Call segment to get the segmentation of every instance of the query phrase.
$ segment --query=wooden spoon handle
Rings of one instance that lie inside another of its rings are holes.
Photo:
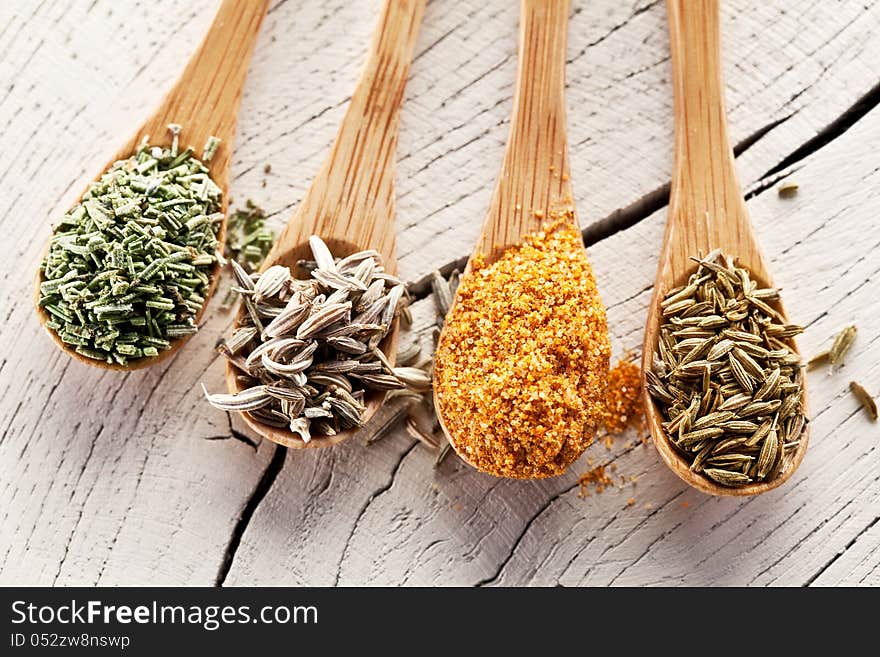
[[[539,228],[541,219],[555,206],[571,200],[572,190],[570,181],[566,131],[565,96],[565,69],[569,0],[522,0],[521,9],[517,81],[510,132],[501,172],[477,249],[491,258],[506,247],[518,243],[522,236]]]
[[[268,0],[223,0],[209,30],[177,81],[153,116],[147,120],[126,150],[131,151],[143,135],[149,135],[152,143],[161,144],[170,141],[167,123],[182,123],[181,148],[191,144],[199,157],[208,137],[213,135],[221,139],[221,145],[210,164],[213,175],[222,182],[227,179],[231,148],[244,81],[259,29],[268,5]]]
[[[733,150],[729,142],[722,70],[718,0],[668,0],[674,93],[675,151],[670,200],[670,212],[664,258],[667,270],[664,282],[671,286],[675,278],[695,266],[687,258],[719,248],[741,257],[752,266],[759,265],[760,261],[735,167]]]
[[[400,108],[426,0],[386,0],[372,43],[368,58],[335,141],[327,158],[295,215],[277,240],[275,248],[279,254],[303,242],[314,232],[327,240],[344,242],[353,246],[377,249],[386,259],[386,264],[393,268],[394,230],[394,174]],[[276,253],[271,253],[266,262],[274,261]]]

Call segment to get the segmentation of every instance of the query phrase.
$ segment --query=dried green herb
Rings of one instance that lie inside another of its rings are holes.
[[[691,470],[725,486],[737,487],[758,481],[770,481],[784,470],[807,421],[802,411],[803,380],[800,359],[787,340],[804,330],[799,326],[786,323],[780,313],[767,303],[778,299],[778,290],[759,287],[747,271],[718,250],[697,261],[699,266],[686,285],[669,291],[661,302],[664,318],[651,370],[646,373],[647,387],[664,418],[663,427],[673,445],[690,464]]]
[[[177,339],[198,331],[194,320],[203,307],[217,257],[217,233],[222,222],[221,191],[209,176],[208,168],[192,155],[192,148],[178,153],[180,126],[171,123],[172,143],[171,148],[150,147],[145,139],[133,156],[112,165],[55,227],[47,255],[41,265],[40,306],[51,316],[45,325],[79,353],[87,358],[125,365],[134,359],[155,357]]]
[[[227,259],[237,261],[249,274],[259,268],[275,241],[275,234],[266,224],[265,211],[248,198],[244,208],[236,209],[230,212],[228,218],[226,246],[224,255]]]
[[[213,158],[220,144],[220,139],[211,135],[207,140],[203,148],[202,161],[205,162],[210,162]]]

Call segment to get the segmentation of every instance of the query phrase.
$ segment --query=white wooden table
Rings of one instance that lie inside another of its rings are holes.
[[[880,427],[869,422],[847,390],[851,379],[880,392],[880,159],[880,1],[853,2],[727,0],[722,13],[731,128],[753,219],[793,319],[809,326],[799,345],[808,356],[845,323],[856,322],[860,335],[842,371],[809,373],[812,441],[803,465],[788,484],[756,499],[715,499],[686,488],[634,434],[592,449],[566,476],[531,484],[477,474],[452,457],[434,471],[434,455],[400,430],[368,448],[359,438],[330,450],[291,451],[247,438],[201,399],[199,383],[221,390],[223,365],[211,348],[232,320],[214,304],[207,325],[175,359],[126,375],[89,368],[62,355],[41,331],[31,305],[33,273],[51,224],[174,79],[214,15],[214,0],[11,0],[0,4],[0,215],[5,255],[0,282],[0,584],[342,585],[879,585],[880,570]],[[605,303],[616,352],[639,347],[663,226],[672,155],[670,67],[663,1],[575,0],[569,39],[569,133],[577,207]],[[430,0],[403,109],[398,179],[398,248],[402,276],[412,281],[470,251],[489,201],[507,133],[515,66],[518,3],[508,0]],[[245,88],[233,163],[232,197],[257,200],[278,224],[287,220],[317,169],[341,119],[373,28],[379,1],[275,0],[265,21]],[[589,457],[638,482],[581,499],[576,482]],[[796,199],[779,199],[775,183],[786,176],[801,184]],[[425,299],[419,314],[429,317],[431,300]]]

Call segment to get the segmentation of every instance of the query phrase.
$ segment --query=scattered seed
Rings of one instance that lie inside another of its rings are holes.
[[[878,416],[877,406],[875,401],[865,388],[855,381],[850,381],[850,390],[860,403],[868,415],[872,422],[877,420]]]
[[[705,468],[702,472],[708,477],[716,482],[726,486],[735,487],[751,483],[752,479],[745,474],[728,470],[715,468]]]
[[[829,351],[829,360],[831,364],[835,366],[843,363],[843,359],[851,347],[855,339],[857,332],[856,326],[852,325],[843,329],[836,337]]]
[[[779,185],[777,189],[778,195],[783,198],[790,198],[795,196],[798,192],[799,186],[796,182],[791,181],[787,181]]]

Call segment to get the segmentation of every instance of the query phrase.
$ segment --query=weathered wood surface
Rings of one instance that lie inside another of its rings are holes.
[[[172,82],[212,18],[216,1],[21,0],[0,5],[0,213],[8,254],[1,281],[0,371],[0,584],[613,584],[880,585],[880,429],[869,422],[846,390],[851,378],[880,391],[880,286],[877,275],[880,108],[878,72],[880,3],[725,1],[722,22],[731,134],[741,153],[736,160],[759,237],[792,317],[810,325],[799,346],[809,355],[842,325],[855,321],[861,330],[846,366],[834,374],[810,372],[811,446],[800,469],[786,485],[757,499],[714,499],[686,488],[634,434],[588,453],[595,463],[614,462],[631,484],[579,499],[576,476],[590,467],[584,459],[565,477],[536,483],[501,481],[476,473],[452,459],[433,471],[433,455],[401,430],[368,448],[357,438],[333,449],[301,453],[252,442],[201,400],[198,384],[222,388],[222,367],[211,348],[232,318],[214,307],[202,332],[169,362],[133,374],[102,372],[68,360],[41,332],[30,304],[32,275],[52,220]],[[665,193],[672,162],[672,120],[666,21],[662,2],[575,2],[569,40],[568,117],[574,190],[617,351],[639,347],[665,216]],[[517,6],[509,1],[432,0],[428,6],[403,110],[397,183],[400,272],[411,281],[470,252],[489,202],[508,127],[515,63]],[[374,25],[379,2],[277,0],[269,10],[246,84],[232,169],[234,199],[252,197],[283,222],[309,186],[342,117]],[[802,186],[795,200],[779,200],[772,183],[788,174]],[[430,318],[430,299],[421,302],[420,317]]]

